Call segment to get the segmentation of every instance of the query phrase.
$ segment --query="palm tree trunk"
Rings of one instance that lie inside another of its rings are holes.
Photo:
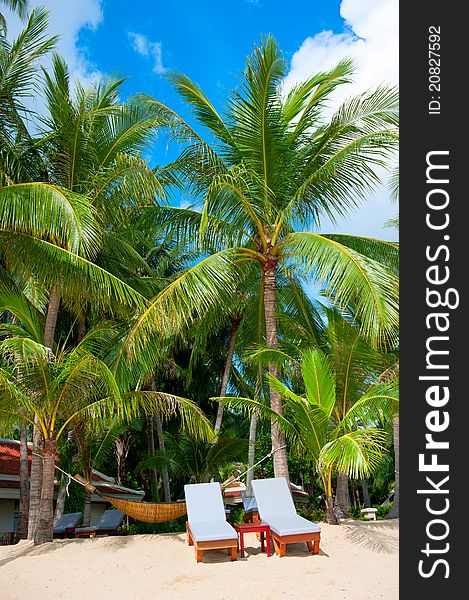
[[[276,318],[276,265],[272,265],[264,268],[264,305],[266,328],[266,342],[268,348],[277,349],[278,345]],[[289,476],[285,443],[285,435],[276,422],[271,422],[271,429],[274,472],[275,477],[285,477],[289,483]],[[280,394],[270,386],[270,403],[271,409],[282,415],[282,403]],[[270,375],[277,378],[279,374],[276,364],[269,364],[268,369]]]
[[[131,436],[129,432],[125,432],[125,433],[116,437],[115,443],[117,463],[117,484],[125,486],[127,484],[126,459],[128,455],[130,448],[131,440]]]
[[[57,285],[55,285],[52,290],[50,295],[46,320],[44,331],[44,345],[52,350],[53,346],[55,331],[57,320],[58,313],[60,302],[60,298]]]
[[[327,478],[323,478],[323,481],[325,492],[324,498],[326,511],[325,512],[325,519],[326,523],[335,525],[339,524],[337,517],[334,510],[334,504],[332,494],[332,481],[331,472],[329,471]]]
[[[39,428],[39,422],[35,416],[35,426],[33,434],[32,459],[30,481],[30,503],[29,508],[28,539],[35,539],[35,533],[38,523],[38,519],[39,509],[41,502],[42,478],[43,474],[43,460],[42,455],[44,442],[42,433]],[[57,285],[55,285],[52,290],[50,295],[44,331],[44,345],[52,350],[58,313],[60,298]]]
[[[395,415],[393,419],[393,435],[395,458],[395,477],[394,500],[393,505],[386,518],[388,519],[395,518],[399,518],[399,416]]]
[[[325,502],[326,510],[325,519],[326,523],[335,525],[339,524],[334,510],[333,500],[333,496],[327,496],[326,494],[325,498]]]
[[[146,427],[147,449],[148,456],[154,456],[155,454],[154,424],[154,420],[152,415],[146,414]],[[156,467],[148,469],[150,475],[149,480],[150,486],[150,490],[152,497],[157,497],[157,482],[158,480]]]
[[[335,506],[336,513],[339,518],[348,518],[350,514],[350,506],[351,504],[349,492],[349,479],[346,473],[342,471],[338,473],[336,489]]]
[[[88,527],[90,526],[91,516],[91,493],[87,491],[85,492],[83,509],[82,526],[84,527]],[[91,478],[88,479],[91,480]]]
[[[85,335],[86,331],[86,315],[82,314],[79,320],[77,338],[78,342],[81,342]]]
[[[34,544],[37,545],[53,540],[53,505],[54,483],[55,467],[56,441],[50,439],[45,441],[43,451],[43,462],[42,485],[40,501],[40,508],[38,513],[37,526],[34,535]]]
[[[159,450],[164,452],[165,448],[164,438],[162,424],[160,415],[158,410],[155,415],[156,427],[157,432],[158,446]],[[171,502],[171,495],[169,477],[168,470],[166,467],[162,467],[162,474],[164,494],[164,500],[167,502]]]
[[[363,503],[365,508],[370,508],[371,506],[371,499],[369,493],[368,485],[365,477],[360,480],[361,489],[362,487]]]
[[[251,415],[250,424],[248,450],[248,471],[246,477],[246,496],[251,497],[253,496],[253,493],[251,484],[254,477],[254,469],[249,469],[254,465],[255,459],[255,454],[256,436],[258,416],[256,411]]]
[[[67,480],[64,476],[61,481],[57,498],[55,510],[54,515],[54,526],[61,517],[64,513],[65,502],[67,494]]]
[[[38,517],[41,501],[41,497],[43,470],[43,455],[44,439],[39,427],[37,418],[35,417],[35,426],[33,430],[33,436],[32,455],[30,481],[29,498],[28,536],[30,540],[35,539],[35,533],[38,521]]]
[[[29,473],[28,450],[28,430],[26,422],[22,422],[20,426],[20,487],[19,510],[19,517],[17,531],[17,540],[27,539],[28,534],[29,500]]]
[[[241,317],[237,316],[232,319],[232,322],[228,352],[225,364],[220,390],[220,397],[226,396],[227,388],[230,375],[233,356],[234,352],[236,337],[241,321]],[[221,428],[222,418],[223,418],[224,406],[221,402],[218,406],[214,429],[215,434],[218,434]]]
[[[163,430],[161,418],[159,411],[156,411],[155,416],[156,427],[157,433],[158,447],[160,451],[164,452],[165,448]],[[170,484],[168,471],[166,467],[163,467],[161,471],[162,473],[163,484],[164,498],[166,502],[170,502],[171,500]],[[149,379],[149,383],[151,391],[156,391],[156,384],[155,379],[152,375]]]

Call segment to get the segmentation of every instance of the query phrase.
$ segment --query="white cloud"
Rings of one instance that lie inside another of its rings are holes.
[[[153,42],[141,34],[129,31],[128,36],[132,43],[133,49],[139,54],[147,58],[151,58],[154,62],[153,67],[153,71],[158,74],[163,74],[166,70],[163,65],[162,54],[162,47],[161,42]]]
[[[43,6],[50,10],[48,34],[61,36],[56,46],[56,50],[63,56],[69,67],[71,79],[79,79],[83,82],[89,82],[97,80],[101,75],[96,66],[87,58],[86,48],[79,45],[78,37],[81,30],[85,28],[96,31],[103,19],[102,0],[34,0],[30,3],[30,7]],[[7,20],[9,38],[15,37],[23,26],[19,19],[9,11],[5,11]]]
[[[307,38],[292,58],[290,71],[285,81],[286,88],[321,70],[325,70],[334,66],[343,58],[354,58],[358,66],[353,85],[343,86],[340,100],[349,95],[360,92],[383,83],[398,83],[398,0],[342,0],[340,13],[350,30],[344,33],[336,34],[329,30]]]
[[[330,31],[324,31],[307,38],[292,58],[290,70],[284,83],[286,89],[319,71],[333,67],[343,58],[354,58],[358,68],[353,85],[342,86],[331,98],[333,105],[330,110],[335,109],[347,97],[377,86],[382,83],[398,83],[398,0],[343,0],[339,11],[349,29],[344,33],[337,34]],[[389,201],[389,192],[383,185],[372,195],[364,206],[334,226],[325,219],[321,231],[335,230],[340,232],[374,236],[387,239],[396,237],[397,233],[384,227],[384,223],[396,214],[398,208]]]

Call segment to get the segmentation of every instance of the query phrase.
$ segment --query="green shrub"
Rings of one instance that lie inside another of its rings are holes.
[[[297,511],[299,515],[315,523],[322,522],[325,520],[325,511],[320,508],[298,508]]]
[[[385,506],[381,506],[380,504],[375,504],[371,506],[377,509],[376,516],[376,520],[381,520],[385,518],[389,512],[393,504],[391,503]],[[357,506],[352,506],[350,509],[350,517],[354,519],[363,520],[367,520],[361,512],[361,508]]]
[[[378,512],[376,513],[377,519],[384,519],[388,514],[391,508],[393,503],[390,503],[385,506],[378,505],[374,505]]]
[[[361,510],[359,506],[351,506],[350,509],[349,513],[351,518],[356,519],[362,519],[362,517]]]
[[[231,506],[231,505],[228,507],[230,511],[229,517],[229,521],[233,524],[236,524],[243,523],[244,511],[245,513],[243,506],[241,505]]]
[[[129,534],[147,534],[170,533],[180,533],[185,532],[185,523],[188,518],[184,515],[176,519],[160,523],[148,523],[134,520],[130,520],[129,525]]]

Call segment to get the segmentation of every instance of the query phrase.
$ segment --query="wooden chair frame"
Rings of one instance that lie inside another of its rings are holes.
[[[286,555],[286,545],[293,543],[306,543],[309,551],[314,555],[319,554],[320,538],[320,532],[287,535],[281,536],[279,535],[271,529],[270,532],[273,540],[275,552],[280,558]],[[260,521],[259,516],[254,516],[253,521]]]
[[[201,541],[198,542],[193,538],[188,521],[186,521],[186,539],[189,546],[194,546],[196,559],[197,563],[202,562],[202,554],[204,550],[215,549],[227,549],[232,561],[237,561],[237,553],[238,539],[213,540]]]

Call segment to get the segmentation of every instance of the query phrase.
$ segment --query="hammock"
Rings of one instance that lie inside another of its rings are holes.
[[[186,501],[174,502],[164,502],[154,503],[126,500],[105,495],[99,491],[90,483],[77,474],[74,477],[64,471],[56,465],[56,468],[81,485],[89,492],[98,495],[110,503],[116,508],[128,516],[140,521],[151,523],[158,523],[163,522],[177,518],[187,513]],[[283,449],[285,445],[272,451],[237,477],[231,477],[221,484],[221,490],[240,478],[278,450]]]
[[[158,523],[178,518],[187,512],[185,501],[177,502],[169,502],[151,503],[121,499],[105,495],[100,492],[90,483],[84,480],[80,475],[76,474],[74,478],[77,482],[84,486],[87,491],[95,494],[101,497],[110,503],[116,508],[128,516],[144,522],[153,523]]]

